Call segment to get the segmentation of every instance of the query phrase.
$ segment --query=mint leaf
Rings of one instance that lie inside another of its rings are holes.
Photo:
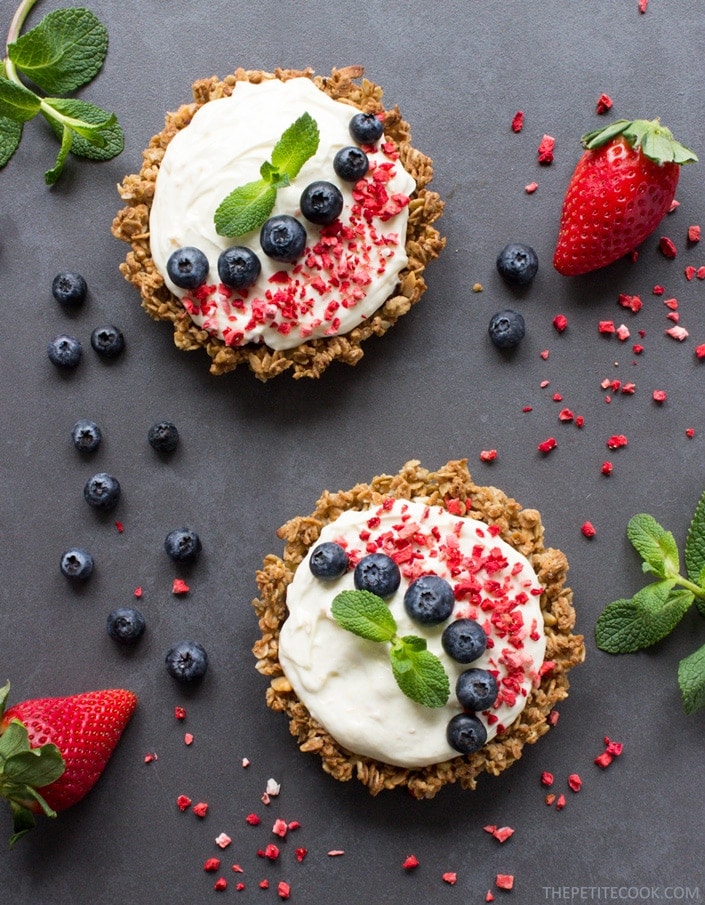
[[[684,616],[693,601],[693,593],[687,590],[674,590],[675,579],[649,584],[630,599],[620,599],[607,606],[599,616],[595,628],[595,637],[598,648],[609,653],[629,653],[653,645],[671,632]]]
[[[22,130],[22,125],[15,121],[6,117],[0,116],[0,168],[4,167],[9,161],[17,149],[21,140]]]
[[[285,174],[293,181],[306,161],[316,153],[319,143],[319,131],[316,121],[305,111],[283,134],[273,149],[271,157],[271,164],[280,174]]]
[[[699,500],[687,533],[685,548],[685,561],[689,579],[703,587],[702,581],[705,568],[705,493],[703,493]]]
[[[67,158],[72,148],[74,134],[68,126],[64,126],[61,144],[54,166],[45,173],[45,181],[47,185],[54,185],[60,176]]]
[[[40,23],[8,46],[8,57],[24,75],[45,92],[51,94],[66,94],[90,82],[101,69],[108,49],[108,30],[90,10],[82,8],[67,8],[54,10],[44,17]]]
[[[39,111],[41,107],[41,101],[33,92],[21,85],[6,78],[0,78],[0,116],[21,124],[33,118]]]
[[[632,517],[627,525],[627,536],[644,561],[643,566],[644,572],[648,571],[662,578],[679,575],[679,554],[676,542],[672,534],[664,529],[652,516],[645,514],[639,514]]]
[[[392,670],[396,681],[403,693],[412,700],[424,706],[432,708],[442,707],[447,703],[450,693],[450,687],[448,677],[439,658],[431,652],[425,649],[426,642],[414,636],[409,636],[398,640],[392,647],[390,653]]]
[[[397,626],[394,618],[385,602],[378,596],[367,591],[359,590],[348,590],[340,593],[334,598],[331,609],[333,617],[338,624],[345,629],[365,639],[378,642],[390,641],[395,637]]]
[[[263,180],[258,180],[235,189],[221,202],[215,212],[214,219],[216,231],[220,235],[234,238],[260,228],[270,215],[276,201],[276,188]]]
[[[678,672],[678,680],[684,708],[687,715],[705,707],[705,645],[680,661]]]
[[[44,100],[52,111],[41,111],[59,139],[64,140],[64,130],[66,126],[74,133],[70,152],[77,156],[98,161],[108,160],[120,154],[124,147],[124,134],[116,119],[115,115],[92,104],[75,98],[48,98]]]

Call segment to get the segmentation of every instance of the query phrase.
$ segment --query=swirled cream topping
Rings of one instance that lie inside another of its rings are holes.
[[[342,182],[333,171],[333,160],[339,149],[354,144],[348,125],[357,108],[330,98],[306,77],[287,80],[272,79],[256,84],[238,81],[230,97],[210,101],[198,109],[191,122],[171,139],[159,169],[150,216],[150,242],[153,261],[173,294],[180,298],[194,323],[233,346],[263,342],[274,350],[293,348],[310,339],[346,333],[370,316],[392,295],[407,260],[405,245],[409,198],[416,181],[402,168],[395,145],[382,138],[374,149],[364,148],[371,163],[367,175],[356,184]],[[292,265],[268,259],[259,246],[259,231],[232,239],[217,235],[213,217],[218,204],[235,188],[260,178],[260,169],[284,131],[306,111],[318,124],[320,139],[318,150],[289,186],[278,190],[273,214],[290,214],[306,225],[307,243],[303,257]],[[335,183],[343,193],[344,207],[339,219],[326,227],[315,226],[300,215],[299,199],[304,188],[317,179]],[[221,284],[216,263],[221,252],[232,244],[251,247],[263,265],[259,280],[249,290],[235,291]],[[206,253],[210,266],[207,283],[189,292],[174,285],[167,276],[167,261],[173,251],[191,245]]]
[[[420,503],[388,499],[379,508],[363,511],[348,510],[322,529],[318,542],[333,541],[345,547],[351,566],[343,576],[330,582],[314,577],[307,563],[313,548],[298,568],[287,590],[288,616],[281,629],[279,648],[280,664],[297,695],[315,719],[347,750],[394,765],[415,769],[459,756],[446,739],[447,722],[462,710],[453,690],[459,673],[471,667],[486,669],[497,677],[499,692],[493,707],[477,715],[486,727],[488,741],[508,727],[525,707],[529,691],[539,683],[546,645],[540,601],[542,590],[530,562],[482,522]],[[413,634],[426,638],[429,650],[439,657],[450,679],[451,694],[446,706],[432,709],[416,703],[403,694],[393,677],[387,645],[364,640],[340,627],[331,616],[331,602],[340,591],[353,588],[353,565],[370,552],[382,552],[392,557],[401,569],[401,586],[387,602],[397,623],[399,635]],[[448,657],[441,644],[442,626],[421,626],[407,615],[402,599],[408,586],[417,576],[436,573],[452,585],[456,602],[451,618],[471,617],[480,623],[488,636],[487,650],[476,661],[464,665]]]

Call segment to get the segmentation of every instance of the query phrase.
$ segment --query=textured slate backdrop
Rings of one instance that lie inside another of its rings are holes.
[[[575,281],[559,278],[550,265],[562,195],[579,153],[578,136],[601,123],[594,106],[602,91],[614,97],[614,117],[659,116],[686,143],[705,156],[702,74],[705,13],[689,0],[652,1],[642,16],[635,0],[580,0],[358,3],[270,0],[250,4],[104,0],[93,9],[109,27],[111,46],[105,68],[83,96],[117,113],[127,135],[123,156],[97,165],[73,161],[53,191],[42,184],[56,147],[41,122],[28,123],[20,150],[0,176],[1,430],[0,533],[0,679],[12,678],[14,699],[120,684],[138,692],[139,708],[103,780],[83,803],[0,857],[1,898],[15,905],[207,901],[215,877],[200,868],[223,830],[234,839],[222,856],[230,899],[277,901],[276,882],[291,882],[293,902],[349,904],[373,897],[376,902],[482,902],[497,872],[516,874],[513,901],[534,905],[564,895],[563,887],[637,890],[676,887],[692,899],[705,897],[700,840],[705,832],[701,777],[705,715],[683,716],[676,686],[676,662],[705,640],[702,619],[692,614],[666,642],[639,656],[614,658],[596,651],[591,633],[605,603],[635,593],[643,580],[624,528],[634,512],[650,511],[683,541],[704,477],[703,371],[693,348],[705,339],[705,284],[682,275],[685,264],[705,264],[705,252],[685,245],[686,228],[704,217],[703,163],[682,172],[679,208],[642,248],[639,259]],[[372,800],[359,784],[338,785],[322,773],[317,758],[298,754],[283,719],[264,708],[264,683],[252,667],[254,574],[265,553],[282,551],[274,530],[294,514],[310,512],[322,488],[345,488],[418,457],[429,468],[465,456],[477,481],[495,484],[543,514],[547,542],[567,552],[579,623],[589,648],[557,727],[499,779],[484,778],[474,794],[450,788],[428,803],[389,793]],[[236,68],[312,67],[319,72],[358,62],[412,124],[414,144],[435,159],[435,187],[448,202],[441,224],[448,249],[428,270],[429,292],[384,339],[370,341],[358,367],[333,366],[318,382],[279,379],[263,386],[244,370],[217,380],[209,376],[204,356],[177,352],[168,327],[151,323],[116,269],[126,249],[109,234],[121,177],[139,168],[141,152],[166,112],[189,99],[192,80]],[[172,641],[196,634],[211,652],[211,671],[198,692],[188,697],[171,683],[161,663]],[[198,527],[206,550],[184,599],[170,595],[173,568],[160,546],[167,531],[186,521]],[[149,632],[138,649],[124,656],[104,635],[105,615],[142,585]],[[496,253],[509,240],[530,241],[542,262],[531,291],[515,296],[493,271]],[[87,509],[80,491],[89,474],[111,470],[123,484],[122,533]],[[486,340],[488,318],[509,303],[524,312],[529,332],[518,354],[505,361]],[[65,267],[82,270],[91,287],[88,304],[71,319],[51,300],[51,278]],[[58,572],[59,553],[74,542],[91,547],[98,567],[85,592],[73,593]],[[63,380],[46,359],[46,341],[66,328],[84,340],[86,357],[75,375]],[[129,346],[123,358],[106,366],[87,347],[91,329],[106,320],[122,326]],[[82,461],[70,445],[69,430],[78,417],[94,417],[104,429],[105,443],[93,461]],[[147,427],[164,416],[178,423],[183,442],[174,458],[160,462],[146,444]],[[545,806],[539,779],[542,770],[554,771],[561,792],[569,773],[580,772],[585,784],[561,812]],[[677,299],[689,338],[682,345],[665,336],[667,308],[650,291],[659,282]],[[301,821],[274,864],[259,858],[275,817]],[[645,354],[597,333],[597,321],[610,318],[644,332]],[[605,773],[592,765],[606,734],[624,743],[624,756]],[[603,378],[637,382],[637,393],[604,403]],[[538,167],[535,150],[544,132],[557,138],[553,166]],[[204,821],[174,806],[181,792],[211,805]],[[642,294],[645,308],[635,317],[615,304],[619,292]],[[512,825],[517,833],[502,847],[481,830],[485,824]],[[675,239],[681,254],[668,262],[656,250],[662,232]],[[265,808],[259,799],[269,776],[282,783],[281,795]],[[561,404],[586,418],[583,430],[557,422]],[[610,454],[604,443],[614,432],[628,435],[629,447]],[[517,108],[526,111],[525,130],[514,136],[508,126]],[[545,458],[536,445],[553,434],[559,447]],[[560,311],[570,326],[560,337],[550,323]],[[400,867],[411,852],[421,863],[411,874]],[[479,452],[496,447],[496,463],[482,465]],[[173,720],[176,703],[188,707],[186,725]],[[590,542],[579,531],[586,519],[598,529]],[[41,1],[29,20],[35,22],[54,5]],[[264,817],[258,829],[243,820],[252,810]],[[666,389],[667,403],[654,405],[651,390]],[[441,881],[443,871],[457,871],[455,887]],[[608,457],[615,463],[610,479],[599,472]],[[293,856],[299,845],[310,851],[302,865]],[[2,18],[9,25],[13,4],[4,0]],[[535,178],[540,188],[529,197],[523,187]],[[10,818],[3,812],[0,833],[9,834]]]

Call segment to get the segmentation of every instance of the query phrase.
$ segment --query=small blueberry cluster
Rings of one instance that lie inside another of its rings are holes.
[[[499,689],[495,676],[486,669],[471,667],[458,676],[455,690],[457,699],[465,710],[452,718],[447,729],[447,741],[455,750],[467,755],[479,750],[487,741],[486,727],[475,714],[491,707],[497,697]],[[410,583],[404,595],[404,606],[408,616],[421,626],[439,625],[451,618],[455,603],[453,587],[440,576],[430,574],[421,576]],[[384,599],[390,598],[399,588],[401,577],[399,566],[386,554],[377,552],[366,555],[355,566],[353,576],[355,589],[368,591]],[[469,664],[477,660],[486,651],[487,633],[475,619],[459,618],[447,623],[441,637],[442,648],[449,657],[462,664]],[[349,557],[343,547],[334,542],[325,542],[316,546],[309,557],[309,569],[315,577],[326,581],[338,579],[349,569]]]

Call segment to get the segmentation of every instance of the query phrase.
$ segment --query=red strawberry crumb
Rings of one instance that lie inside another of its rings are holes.
[[[690,439],[691,439],[695,436],[695,432],[694,428],[687,428],[685,432],[686,436]]]
[[[221,863],[220,859],[213,857],[206,859],[204,865],[203,870],[207,872],[215,872],[219,870]]]
[[[501,889],[508,890],[512,890],[514,883],[514,876],[510,874],[497,874],[495,881],[497,887]]]
[[[140,586],[136,587],[133,593],[136,598],[141,598],[143,594],[143,590]]]
[[[674,242],[668,237],[664,236],[659,239],[659,249],[664,256],[669,259],[674,259],[677,255],[677,250]]]
[[[491,449],[489,450],[484,450],[480,452],[480,461],[489,463],[494,461],[497,457],[497,449]]]
[[[538,162],[542,165],[550,165],[554,159],[555,138],[549,135],[544,134],[538,147]]]
[[[538,182],[534,181],[529,183],[525,186],[524,190],[526,194],[533,194],[538,188]]]
[[[224,891],[227,887],[227,881],[224,877],[219,877],[216,881],[213,888],[217,891]]]
[[[247,757],[243,757],[241,763],[242,767],[246,769],[250,766],[250,762],[248,758]]]
[[[645,14],[647,10],[648,2],[648,0],[638,0],[638,9],[640,14]]]
[[[522,407],[522,412],[525,413],[531,412],[533,409],[533,407],[528,405]]]
[[[553,319],[552,323],[557,332],[561,333],[564,332],[568,325],[568,321],[565,315],[561,314],[557,314]]]
[[[695,276],[697,272],[697,268],[691,265],[689,265],[684,268],[684,274],[687,281],[692,281]]]
[[[554,393],[552,398],[554,402],[559,402],[563,400],[563,396],[559,393],[558,392]]]
[[[410,870],[414,869],[418,867],[420,863],[414,854],[413,854],[406,857],[404,861],[402,866],[404,870]]]
[[[687,330],[680,326],[675,326],[666,330],[665,329],[665,334],[678,341],[681,342],[687,338],[689,334]]]
[[[593,525],[590,521],[585,521],[581,527],[581,531],[583,535],[587,538],[591,538],[595,536],[596,530]]]
[[[227,834],[223,832],[216,837],[215,842],[222,850],[231,844],[232,840]]]
[[[607,93],[602,93],[598,99],[596,106],[596,112],[598,115],[602,115],[608,112],[612,108],[613,104],[611,97]]]
[[[550,380],[544,380],[540,382],[540,387],[543,389],[547,388],[550,384]],[[545,355],[546,359],[548,356],[548,352],[546,352]],[[542,357],[544,357],[543,354],[542,352]]]
[[[512,119],[511,126],[512,132],[518,133],[522,130],[524,122],[524,114],[522,110],[517,111]]]
[[[564,795],[560,794],[556,800],[556,810],[562,810],[566,805],[566,800]]]
[[[193,734],[189,733],[185,733],[184,738],[184,742],[186,746],[190,746],[193,742],[194,738]]]
[[[209,805],[205,802],[200,802],[193,806],[193,812],[199,817],[204,818],[208,811]]]
[[[628,441],[625,435],[613,435],[607,440],[606,444],[609,449],[617,449],[628,445]]]
[[[233,864],[231,868],[233,872],[238,873],[244,873],[244,871],[242,867],[238,864]]]
[[[608,320],[604,321],[598,321],[598,333],[603,334],[610,335],[615,333],[615,326],[613,321]]]
[[[122,522],[116,520],[115,524],[116,530],[117,528],[118,533],[123,533],[124,529],[124,526]]]
[[[508,826],[495,828],[492,834],[494,838],[502,844],[514,834],[514,829]]]
[[[336,857],[344,855],[344,850],[331,850],[327,852],[328,856],[332,857]]]
[[[611,755],[616,756],[620,756],[623,751],[623,743],[617,742],[612,741],[609,737],[605,736],[604,740],[605,746],[605,750]]]
[[[699,344],[695,350],[695,354],[697,358],[701,360],[705,358],[705,344]]]
[[[172,591],[173,595],[182,595],[188,593],[190,589],[186,582],[181,579],[177,578],[173,580]]]
[[[303,847],[295,848],[295,854],[297,862],[303,862],[307,854],[307,849]]]
[[[144,756],[144,762],[146,763],[150,763],[158,759],[156,753],[152,752],[150,752]]]
[[[190,807],[192,800],[188,796],[184,795],[179,795],[177,799],[177,806],[182,812],[186,810]]]
[[[554,780],[554,776],[551,772],[543,771],[540,780],[542,785],[549,787],[553,786]]]
[[[549,725],[554,726],[557,724],[560,718],[560,712],[555,709],[549,712],[548,719]]]
[[[442,880],[446,883],[450,885],[454,885],[457,881],[457,872],[446,872],[442,874]]]
[[[542,453],[547,454],[553,450],[557,447],[557,442],[554,437],[550,437],[538,444],[538,450]]]
[[[548,806],[552,806],[556,799],[556,795],[553,793],[549,793],[545,796],[544,800],[546,805]]]
[[[584,416],[580,415],[577,415],[574,422],[577,428],[582,429],[584,426],[585,421],[584,420]]]
[[[667,213],[672,214],[680,205],[680,201],[674,198],[671,202],[669,209]]]
[[[266,846],[264,850],[258,851],[258,855],[273,861],[277,860],[280,854],[280,850],[277,846],[271,843]]]
[[[301,828],[301,823],[298,821],[289,821],[287,825],[288,829],[288,830],[293,831]]]
[[[630,332],[626,325],[622,324],[617,328],[616,333],[617,337],[619,341],[623,342],[630,338]]]
[[[261,819],[256,813],[252,813],[247,815],[245,819],[249,825],[255,826],[260,825]]]
[[[667,395],[664,390],[653,390],[652,397],[654,401],[660,404],[664,403],[666,401]]]
[[[174,715],[177,720],[184,720],[186,717],[186,711],[184,707],[176,705],[174,709]]]
[[[568,783],[569,787],[572,791],[576,793],[580,791],[582,786],[582,779],[578,774],[574,773],[569,775],[568,779]]]
[[[291,889],[290,885],[284,881],[280,881],[278,884],[277,891],[279,898],[285,900],[290,897]]]
[[[698,280],[702,280],[705,279],[705,266],[699,266],[696,272],[696,276]]]
[[[699,243],[701,236],[701,227],[698,225],[692,225],[688,227],[687,235],[687,239],[689,243],[694,244]]]
[[[492,892],[488,890],[485,897],[485,901],[488,902],[493,902],[495,898]]]
[[[245,883],[241,882],[238,882],[235,887],[237,891],[243,891],[246,887]]]
[[[268,879],[264,879],[260,881],[259,886],[262,889],[268,889],[269,887],[269,881]]]
[[[606,751],[594,758],[594,763],[602,769],[606,769],[611,763],[613,759],[612,755]]]
[[[288,831],[288,824],[282,819],[279,818],[275,820],[272,830],[272,832],[282,838],[284,838]]]
[[[665,300],[664,300],[663,304],[667,307],[672,311],[677,310],[678,306],[678,302],[676,298],[670,298]]]
[[[540,357],[544,360],[548,360],[550,354],[548,349],[544,349],[540,354]],[[547,381],[541,386],[547,386],[548,382]]]
[[[658,282],[651,291],[655,295],[663,295],[666,290],[663,286],[659,286]]]
[[[567,408],[563,408],[559,413],[558,417],[559,421],[564,422],[572,422],[574,419],[574,415],[572,411]]]
[[[633,353],[636,355],[641,355],[644,350],[644,349],[643,345],[639,344],[634,344],[632,348]]]

